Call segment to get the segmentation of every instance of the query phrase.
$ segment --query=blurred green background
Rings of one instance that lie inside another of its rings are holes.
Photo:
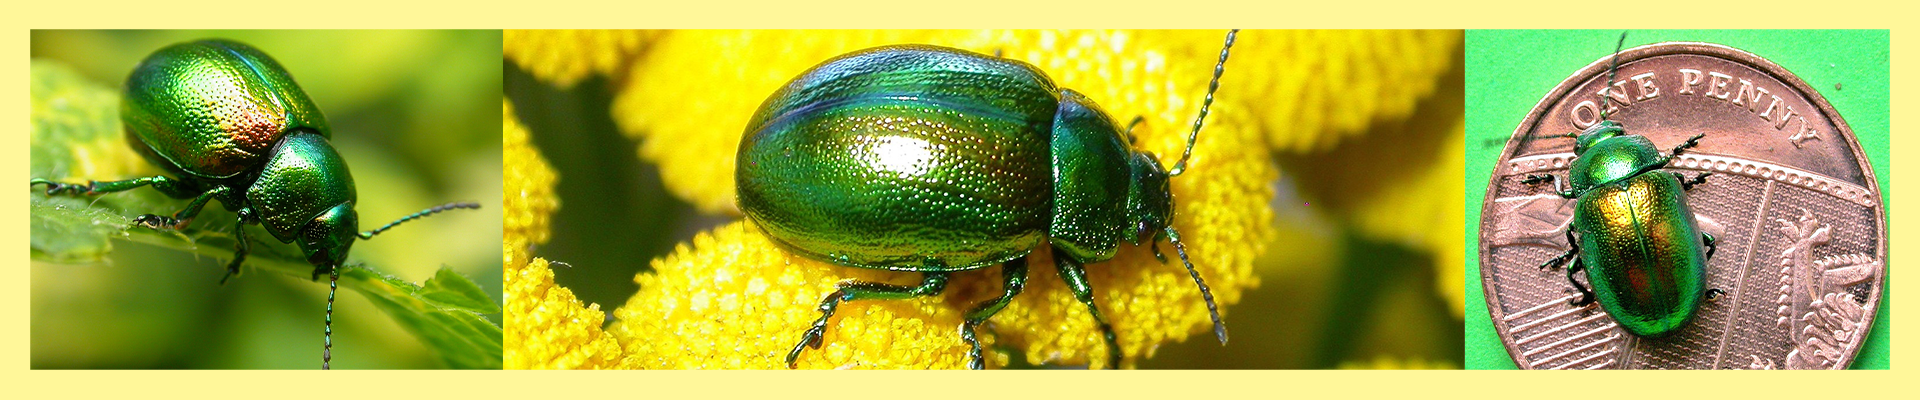
[[[1446,157],[1444,146],[1457,146],[1461,106],[1461,72],[1457,67],[1441,75],[1438,90],[1418,102],[1412,116],[1378,120],[1332,149],[1274,156],[1283,177],[1273,183],[1277,237],[1254,267],[1262,282],[1231,309],[1232,340],[1225,347],[1207,337],[1162,345],[1154,357],[1139,362],[1142,369],[1455,368],[1462,366],[1461,321],[1455,300],[1435,291],[1437,278],[1459,273],[1429,249],[1365,235],[1341,206],[1358,193],[1378,193],[1380,188],[1411,185],[1418,173],[1364,181],[1350,162],[1396,165]],[[699,232],[732,221],[735,217],[703,214],[664,189],[657,166],[638,158],[640,143],[621,133],[609,112],[619,80],[598,74],[565,88],[542,81],[508,61],[503,86],[518,119],[528,127],[532,140],[559,175],[556,192],[562,204],[553,218],[551,241],[534,249],[533,255],[571,265],[554,268],[556,283],[571,290],[582,301],[612,311],[639,290],[632,277]],[[1228,75],[1262,73],[1229,67]],[[636,57],[647,58],[643,48]]]
[[[1467,220],[1465,237],[1467,297],[1467,369],[1515,369],[1515,365],[1496,334],[1485,301],[1477,257],[1482,198],[1505,142],[1537,102],[1559,83],[1589,63],[1612,54],[1621,30],[1468,30],[1466,37],[1466,95],[1471,106],[1467,119]],[[1627,32],[1624,47],[1672,41],[1690,41],[1722,44],[1759,55],[1791,71],[1827,99],[1851,127],[1874,170],[1881,193],[1882,208],[1890,203],[1889,134],[1889,31],[1880,30],[1799,31],[1795,30],[1635,30]],[[1852,369],[1888,369],[1890,291],[1885,290],[1872,328]]]
[[[501,150],[497,99],[501,97],[500,31],[117,31],[34,31],[31,36],[32,58],[75,70],[87,80],[116,93],[134,66],[151,52],[171,44],[205,38],[228,38],[258,47],[285,67],[324,113],[334,130],[331,142],[349,164],[357,186],[362,229],[368,229],[427,207],[451,201],[478,201],[481,211],[454,211],[407,224],[353,247],[348,262],[364,262],[381,272],[417,284],[445,265],[475,281],[498,303],[502,276],[496,266],[502,254],[493,244],[501,235]],[[97,262],[56,263],[36,258],[32,265],[32,368],[241,368],[310,369],[318,367],[327,284],[255,270],[219,285],[230,248],[222,248],[214,257],[115,239],[110,256]],[[341,290],[334,317],[334,368],[442,368],[420,343],[356,292]],[[231,229],[234,214],[211,204],[192,227],[224,232]],[[298,252],[253,226],[255,253],[272,246]],[[107,195],[162,199],[149,188]],[[185,201],[166,199],[170,207],[145,212],[172,213]],[[34,163],[36,178],[52,167]],[[160,170],[141,162],[148,175]],[[500,315],[485,315],[497,325]]]

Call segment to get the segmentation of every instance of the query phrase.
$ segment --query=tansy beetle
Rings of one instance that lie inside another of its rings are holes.
[[[1056,268],[1077,300],[1085,305],[1103,333],[1110,366],[1118,366],[1122,354],[1113,329],[1096,304],[1083,265],[1113,259],[1120,241],[1149,245],[1164,263],[1156,242],[1168,238],[1205,299],[1218,338],[1224,345],[1228,335],[1209,289],[1191,263],[1172,221],[1174,207],[1167,179],[1182,174],[1210,106],[1237,31],[1229,31],[1181,160],[1166,170],[1154,155],[1139,150],[1106,112],[1081,93],[1058,87],[1042,72],[1027,63],[950,48],[921,45],[886,46],[838,56],[808,70],[766,99],[748,125],[738,151],[736,182],[740,209],[775,242],[794,253],[844,266],[923,273],[923,282],[914,286],[844,281],[817,306],[821,314],[785,358],[791,369],[806,347],[818,348],[831,317],[842,302],[875,299],[906,299],[940,294],[952,273],[1002,264],[1003,293],[970,309],[961,328],[972,370],[985,367],[975,330],[1021,292],[1027,276],[1027,256],[1041,244],[1051,246]]]
[[[355,186],[346,164],[329,142],[331,131],[321,112],[276,61],[251,46],[227,40],[205,40],[178,44],[158,50],[139,64],[126,81],[120,115],[127,136],[139,142],[132,146],[150,162],[163,168],[169,175],[73,184],[35,178],[29,185],[45,185],[47,195],[95,195],[149,186],[172,197],[190,200],[185,208],[169,215],[145,214],[133,219],[136,225],[159,230],[184,229],[210,200],[216,199],[239,216],[232,231],[236,240],[235,254],[220,282],[237,274],[251,247],[245,225],[260,224],[280,242],[296,243],[314,268],[312,280],[324,272],[330,275],[322,369],[331,368],[331,317],[340,269],[354,241],[368,239],[401,223],[451,209],[478,209],[476,202],[451,203],[429,208],[369,231],[358,231]]]
[[[1630,334],[1648,337],[1670,336],[1694,317],[1702,299],[1719,295],[1719,289],[1705,290],[1705,266],[1717,247],[1715,238],[1699,230],[1685,193],[1712,174],[1704,172],[1689,179],[1679,172],[1660,171],[1672,160],[1695,146],[1705,135],[1695,135],[1663,155],[1645,136],[1627,134],[1622,123],[1608,119],[1603,109],[1599,122],[1578,133],[1565,134],[1575,140],[1575,156],[1567,176],[1571,188],[1565,187],[1552,175],[1531,175],[1522,182],[1529,185],[1550,181],[1559,195],[1577,202],[1567,237],[1570,250],[1542,264],[1541,268],[1555,268],[1572,261],[1566,276],[1582,296],[1572,301],[1574,306],[1586,306],[1596,300]],[[1614,83],[1619,47],[1625,43],[1623,32],[1608,71],[1608,88]],[[1574,279],[1575,274],[1585,270],[1591,290]]]

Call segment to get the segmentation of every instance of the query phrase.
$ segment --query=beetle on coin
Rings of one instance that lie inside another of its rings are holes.
[[[1709,43],[1671,42],[1634,47],[1602,55],[1548,93],[1513,132],[1495,165],[1482,207],[1479,247],[1481,280],[1494,330],[1518,367],[1529,369],[1844,369],[1859,351],[1884,293],[1885,226],[1878,182],[1851,128],[1817,91],[1786,69],[1752,53]]]

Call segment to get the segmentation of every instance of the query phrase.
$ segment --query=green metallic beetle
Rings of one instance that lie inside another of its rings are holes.
[[[901,299],[937,295],[945,288],[949,273],[1003,264],[1004,294],[977,305],[966,314],[961,336],[971,346],[969,368],[985,367],[975,329],[1007,305],[1025,286],[1028,256],[1037,246],[1049,245],[1062,279],[1099,324],[1108,348],[1109,365],[1118,366],[1121,354],[1113,329],[1094,302],[1083,265],[1113,258],[1121,240],[1153,246],[1168,237],[1205,298],[1220,342],[1228,337],[1209,289],[1195,271],[1171,222],[1174,208],[1167,178],[1181,174],[1216,90],[1236,32],[1229,32],[1185,153],[1171,170],[1164,169],[1155,156],[1132,148],[1132,138],[1092,101],[1073,90],[1059,88],[1043,73],[1029,64],[950,48],[917,45],[880,47],[836,57],[802,74],[767,99],[749,123],[738,152],[736,178],[740,208],[775,242],[799,254],[845,266],[923,273],[923,281],[916,286],[844,281],[818,305],[822,314],[786,357],[790,368],[807,346],[818,348],[829,320],[841,302],[872,299]]]
[[[1541,265],[1552,269],[1572,260],[1566,276],[1581,295],[1572,305],[1584,306],[1596,300],[1627,332],[1648,338],[1672,335],[1693,318],[1703,298],[1710,299],[1720,291],[1705,289],[1705,266],[1716,248],[1715,238],[1700,231],[1684,193],[1713,174],[1703,173],[1689,179],[1680,173],[1658,171],[1686,150],[1695,147],[1704,135],[1694,136],[1664,155],[1644,136],[1626,134],[1623,124],[1607,119],[1603,112],[1599,122],[1577,134],[1566,134],[1576,139],[1575,154],[1568,176],[1571,188],[1563,188],[1553,175],[1530,175],[1523,184],[1552,182],[1560,196],[1577,201],[1567,238],[1571,249]],[[1592,291],[1574,280],[1574,273],[1586,270]],[[1617,64],[1609,69],[1608,82],[1612,82]]]
[[[47,195],[95,195],[150,186],[174,198],[192,199],[185,208],[170,215],[145,214],[134,219],[136,225],[162,230],[183,230],[210,200],[216,199],[239,216],[235,225],[236,251],[221,282],[237,274],[251,247],[245,225],[260,224],[280,242],[296,243],[314,268],[313,280],[323,273],[330,274],[323,370],[331,366],[331,316],[339,272],[355,239],[368,239],[401,223],[450,209],[478,209],[476,203],[451,203],[424,210],[370,231],[358,232],[355,185],[345,162],[329,143],[331,129],[317,107],[278,63],[254,47],[226,40],[205,40],[168,46],[147,57],[127,79],[120,115],[128,137],[140,143],[134,146],[148,161],[165,169],[170,175],[78,184],[32,179],[30,185],[45,185]]]

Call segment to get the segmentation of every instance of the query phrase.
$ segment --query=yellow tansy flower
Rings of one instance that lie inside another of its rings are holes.
[[[536,258],[528,261],[524,251],[509,244],[503,247],[506,276],[503,289],[505,300],[504,312],[503,369],[610,369],[622,367],[623,354],[616,340],[599,328],[605,316],[597,304],[584,306],[568,289],[555,285],[548,261]]]
[[[660,369],[785,369],[785,356],[819,314],[814,307],[836,283],[847,279],[904,284],[918,282],[919,275],[841,267],[785,253],[747,222],[737,222],[698,235],[691,244],[680,244],[672,255],[652,263],[652,272],[640,274],[636,279],[642,290],[614,313],[619,320],[610,331],[621,338],[637,367]],[[823,347],[799,357],[800,368],[915,369],[964,368],[968,347],[960,340],[959,329],[967,302],[951,283],[945,296],[902,301],[863,301],[842,304],[824,338]],[[989,357],[990,364],[1005,365],[1005,357]],[[993,343],[991,337],[983,337],[983,346]]]
[[[635,63],[613,102],[613,115],[623,132],[641,139],[640,157],[657,163],[667,190],[705,212],[739,215],[734,202],[734,157],[746,124],[765,98],[803,71],[827,59],[851,51],[888,44],[919,43],[954,44],[969,38],[973,43],[986,44],[974,31],[753,31],[695,30],[660,32],[645,57]]]
[[[614,75],[643,50],[656,31],[617,30],[505,30],[502,34],[503,54],[505,58],[540,80],[563,88],[569,87],[592,74]]]
[[[1218,54],[1223,32],[1215,30],[1064,32],[1047,31],[884,31],[676,31],[661,33],[629,73],[614,103],[614,116],[623,131],[642,140],[641,157],[659,163],[667,189],[706,212],[733,214],[732,158],[747,121],[765,97],[799,73],[831,57],[856,50],[889,44],[924,43],[955,47],[1033,63],[1062,86],[1086,93],[1124,122],[1136,115],[1148,117],[1146,129],[1185,130],[1203,90],[1172,97],[1153,95],[1175,85],[1204,85]],[[1338,136],[1362,133],[1373,121],[1405,118],[1419,100],[1429,95],[1460,44],[1460,31],[1262,31],[1243,31],[1220,91],[1219,102],[1236,102],[1263,131],[1264,141],[1278,149],[1292,151],[1323,150],[1338,142]],[[1162,70],[1173,60],[1201,67],[1169,81],[1141,82],[1141,72]],[[1167,114],[1141,113],[1142,109],[1166,110]],[[1106,54],[1096,62],[1083,56]]]
[[[1376,122],[1404,120],[1414,112],[1418,103],[1432,95],[1449,68],[1459,62],[1454,56],[1462,42],[1462,30],[1280,30],[1243,33],[1244,47],[1236,46],[1236,53],[1261,54],[1244,60],[1235,57],[1228,68],[1259,72],[1246,75],[1242,93],[1236,97],[1251,109],[1260,110],[1256,117],[1274,149],[1289,152],[1328,150],[1345,137],[1367,132]]]
[[[668,187],[710,211],[733,209],[732,157],[745,122],[763,98],[796,74],[834,55],[883,44],[934,43],[1030,61],[1062,87],[1084,92],[1122,122],[1141,115],[1148,122],[1136,131],[1142,148],[1171,163],[1178,157],[1212,71],[1223,31],[1210,40],[1215,53],[1177,58],[1138,39],[1133,32],[1054,32],[1050,31],[714,32],[671,32],[656,43],[615,102],[615,116],[627,131],[643,136],[642,156],[659,162]],[[706,232],[636,278],[641,291],[615,313],[619,320],[611,330],[639,366],[662,368],[783,368],[785,356],[818,313],[816,306],[836,282],[849,279],[904,284],[917,282],[920,275],[836,266],[789,254],[768,242],[761,232],[744,221]],[[1264,139],[1228,87],[1236,75],[1231,61],[1217,103],[1199,140],[1188,174],[1170,180],[1177,208],[1175,220],[1197,268],[1222,306],[1237,303],[1244,291],[1259,284],[1250,266],[1273,237],[1270,184],[1278,175],[1268,157]],[[865,301],[842,304],[819,349],[802,354],[798,363],[805,368],[955,368],[964,366],[967,346],[959,339],[961,313],[1000,291],[998,267],[956,274],[941,297],[903,301]],[[1179,262],[1160,263],[1144,248],[1127,246],[1115,260],[1087,266],[1096,301],[1113,324],[1128,364],[1152,355],[1158,345],[1197,334],[1211,342],[1211,322],[1197,288]],[[1038,251],[1025,292],[982,328],[983,340],[1021,349],[1029,363],[1105,367],[1106,346],[1085,307],[1070,296],[1045,251]],[[989,365],[1005,365],[1005,358],[989,351]]]
[[[527,130],[515,117],[511,103],[503,99],[503,173],[504,241],[512,247],[525,249],[529,246],[544,243],[549,239],[550,217],[559,206],[559,200],[553,191],[558,179],[555,172],[532,144]]]
[[[556,175],[531,143],[527,131],[514,116],[511,104],[503,100],[503,131],[505,232],[503,242],[504,293],[503,360],[506,369],[596,369],[617,367],[622,355],[616,340],[599,329],[604,317],[597,304],[584,306],[568,289],[557,286],[547,260],[527,258],[530,245],[546,242],[549,233],[548,220],[559,204],[553,193]]]

